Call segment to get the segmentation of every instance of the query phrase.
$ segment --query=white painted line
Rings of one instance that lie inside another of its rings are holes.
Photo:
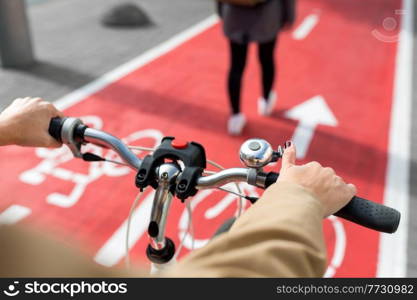
[[[77,103],[81,102],[87,97],[114,82],[163,55],[171,51],[182,44],[206,30],[218,22],[218,18],[216,15],[212,15],[204,20],[182,32],[176,35],[159,45],[147,51],[136,58],[128,62],[105,74],[92,82],[57,100],[53,103],[61,110],[66,109]]]
[[[24,206],[18,205],[12,205],[9,207],[1,213],[0,214],[0,224],[9,225],[15,224],[17,223],[26,217],[31,213],[30,209]]]
[[[292,35],[295,40],[302,40],[306,38],[312,31],[319,21],[320,17],[318,13],[313,13],[305,18],[301,24],[294,31]]]
[[[115,265],[126,255],[125,244],[127,225],[127,219],[122,224],[96,254],[94,260],[99,264],[110,267]],[[155,193],[153,190],[135,210],[132,216],[129,235],[129,249],[131,249],[147,230],[151,213],[153,198]]]
[[[408,225],[409,181],[410,146],[412,90],[412,60],[413,54],[412,50],[413,46],[413,0],[403,0],[403,7],[405,11],[402,20],[402,24],[399,37],[400,38],[397,52],[397,56],[393,104],[391,114],[391,123],[389,135],[388,161],[385,187],[384,204],[395,208],[401,212],[401,221],[397,232],[391,235],[387,234],[381,234],[380,243],[380,247],[377,270],[377,277],[405,277],[407,270],[407,249]]]

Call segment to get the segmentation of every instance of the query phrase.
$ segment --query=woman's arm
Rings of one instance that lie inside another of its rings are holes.
[[[0,146],[8,145],[12,144],[13,139],[10,129],[9,131],[10,125],[6,123],[8,122],[1,122],[0,120]]]
[[[326,254],[322,228],[323,209],[319,200],[300,186],[287,183],[279,183],[274,190],[265,192],[261,199],[238,219],[229,232],[222,234],[211,241],[204,247],[193,252],[169,271],[165,276],[174,277],[322,277],[326,267]]]

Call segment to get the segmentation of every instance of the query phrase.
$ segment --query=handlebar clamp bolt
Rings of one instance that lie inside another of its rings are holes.
[[[185,190],[186,188],[186,184],[184,183],[182,183],[178,185],[178,189],[181,190]]]

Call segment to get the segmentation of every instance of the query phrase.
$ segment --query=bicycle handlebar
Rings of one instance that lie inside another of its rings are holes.
[[[139,170],[142,162],[121,140],[109,134],[99,130],[89,128],[81,123],[71,126],[65,126],[66,119],[53,118],[48,131],[53,137],[59,141],[78,141],[80,144],[88,142],[104,147],[110,148],[117,152],[126,164],[135,170]],[[397,229],[399,225],[401,215],[397,210],[359,197],[355,196],[348,204],[334,215],[371,229],[387,233],[394,233]],[[245,168],[233,168],[224,170],[212,175],[202,176],[197,179],[196,186],[197,189],[204,189],[217,187],[232,182],[245,182],[263,188],[267,188],[277,181],[279,174],[272,172],[267,174],[260,172],[253,176],[253,169]],[[74,148],[69,147],[74,153]],[[78,119],[69,118],[73,121]]]
[[[397,210],[365,199],[357,196],[354,196],[348,204],[336,213],[333,215],[343,218],[352,222],[377,231],[388,233],[394,233],[397,229],[399,225],[401,215]],[[275,183],[278,178],[279,174],[271,172],[267,176],[265,186],[266,188]]]
[[[99,130],[88,128],[84,132],[83,138],[85,142],[89,142],[104,147],[110,148],[117,152],[124,162],[128,164],[132,169],[139,170],[142,160],[137,157],[122,141],[114,136]]]
[[[117,152],[125,163],[135,170],[139,170],[142,160],[135,155],[121,140],[114,136],[103,131],[90,128],[79,122],[79,119],[69,118],[53,118],[50,123],[48,133],[58,141],[66,143],[72,141],[80,144],[87,142],[103,147],[112,149]],[[71,121],[69,126],[65,126],[67,120]],[[73,152],[77,150],[71,148]],[[82,155],[74,155],[80,157]]]

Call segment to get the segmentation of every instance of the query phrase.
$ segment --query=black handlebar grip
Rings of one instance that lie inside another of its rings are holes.
[[[387,233],[394,233],[398,228],[401,216],[400,212],[394,209],[368,200],[355,196],[349,203],[334,215],[345,219],[371,229]],[[265,184],[265,189],[274,183],[275,183],[280,173],[269,172],[266,177]]]
[[[265,188],[269,188],[268,187],[276,182],[279,176],[279,173],[269,172],[266,177],[265,184]]]
[[[398,228],[401,216],[400,212],[394,209],[368,200],[355,196],[349,203],[334,215],[345,219],[371,229],[387,233],[394,233]]]
[[[61,118],[57,117],[52,119],[51,119],[48,131],[51,136],[57,140],[57,141],[62,142],[61,133],[62,128],[66,118]]]

